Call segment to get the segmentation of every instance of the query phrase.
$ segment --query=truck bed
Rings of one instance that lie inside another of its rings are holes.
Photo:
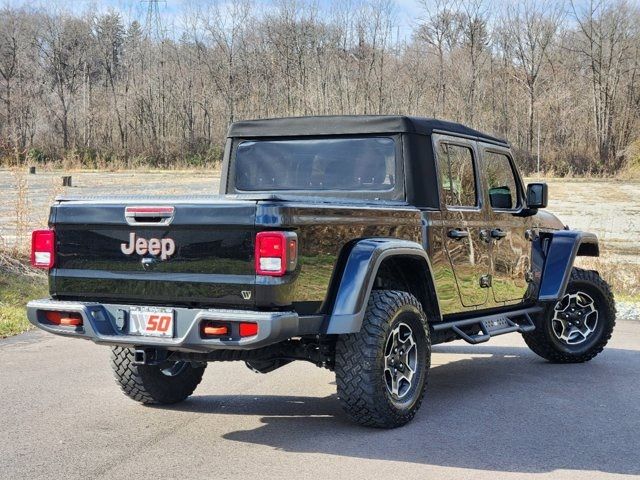
[[[175,305],[179,306],[278,310],[291,307],[303,314],[320,313],[327,298],[335,268],[339,268],[339,255],[354,239],[381,236],[420,240],[421,232],[419,211],[403,202],[270,194],[259,193],[246,195],[206,196],[110,196],[58,197],[51,210],[50,225],[56,230],[57,258],[50,275],[50,289],[53,298],[62,300],[112,302],[145,305]],[[295,271],[282,277],[264,277],[256,274],[254,264],[255,233],[262,230],[285,230],[297,232],[299,242],[299,265]],[[166,259],[148,254],[124,254],[133,239],[172,239],[176,250]],[[124,216],[127,207],[172,207],[174,212],[169,224],[130,221]]]

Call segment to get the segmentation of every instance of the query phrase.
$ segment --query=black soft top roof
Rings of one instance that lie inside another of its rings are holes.
[[[495,143],[507,145],[507,141],[486,134],[458,123],[428,118],[403,116],[357,115],[346,116],[320,116],[290,117],[241,121],[231,124],[227,136],[244,138],[261,137],[334,135],[390,133],[413,133],[425,135],[429,135],[433,133],[448,133],[476,138]]]

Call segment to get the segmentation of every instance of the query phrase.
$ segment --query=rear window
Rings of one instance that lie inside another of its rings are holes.
[[[361,190],[384,191],[393,189],[395,182],[395,143],[393,138],[385,137],[363,137],[361,138],[312,138],[304,139],[243,141],[237,147],[235,157],[235,184],[237,190],[248,191],[292,190]]]

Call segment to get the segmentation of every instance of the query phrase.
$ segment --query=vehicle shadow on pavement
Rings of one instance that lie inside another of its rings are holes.
[[[638,374],[632,367],[640,351],[610,349],[592,362],[576,365],[556,365],[545,362],[524,348],[446,345],[435,348],[425,402],[413,422],[397,430],[379,430],[360,427],[350,423],[342,413],[335,394],[323,398],[287,396],[197,396],[175,409],[214,414],[260,416],[262,425],[256,429],[234,431],[223,436],[228,440],[263,445],[291,452],[314,452],[343,456],[505,472],[548,472],[560,469],[640,474],[640,462],[637,451],[640,428],[640,407],[633,384]]]

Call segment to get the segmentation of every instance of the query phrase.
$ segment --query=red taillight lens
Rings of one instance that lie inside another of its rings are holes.
[[[37,230],[32,232],[32,238],[31,261],[32,266],[39,268],[48,269],[53,268],[55,261],[55,232],[52,230]]]
[[[255,258],[255,267],[257,275],[282,276],[287,272],[295,270],[297,262],[297,235],[292,232],[276,232],[260,232],[256,235]]]
[[[79,326],[83,325],[83,322],[81,314],[74,312],[50,311],[45,311],[45,318],[51,323],[62,326]]]
[[[242,322],[244,323],[240,323],[239,328],[239,333],[241,337],[245,337],[254,336],[258,334],[258,324],[256,323]]]

